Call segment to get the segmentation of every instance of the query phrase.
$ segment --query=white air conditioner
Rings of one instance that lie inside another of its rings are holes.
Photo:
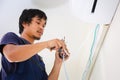
[[[73,15],[84,21],[88,22],[97,23],[108,24],[110,23],[112,18],[114,15],[114,14],[119,2],[119,0],[71,0],[71,3],[72,7],[71,5]]]

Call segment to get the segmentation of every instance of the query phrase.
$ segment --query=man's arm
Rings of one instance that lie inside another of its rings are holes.
[[[57,50],[59,47],[64,46],[63,42],[61,45],[61,40],[55,39],[53,40],[48,41],[32,44],[23,45],[19,45],[7,44],[3,49],[3,53],[9,62],[19,62],[24,61],[30,58],[40,51],[44,49],[45,48],[51,49],[52,47],[56,47],[53,49]]]
[[[62,60],[63,59],[59,58],[58,52],[56,52],[55,56],[56,56],[54,64],[51,72],[50,73],[48,77],[48,80],[58,80],[59,75],[62,64]]]
[[[62,64],[63,60],[64,59],[60,58],[59,53],[60,52],[56,51],[55,58],[54,66],[53,66],[52,70],[49,75],[48,78],[48,80],[58,80],[60,71]],[[68,53],[67,57],[63,58],[66,60],[69,58],[69,53],[67,49],[66,52]]]
[[[3,49],[3,53],[9,62],[19,62],[24,61],[28,59],[40,51],[47,47],[47,42],[42,42],[40,43],[32,44],[22,45],[18,45],[10,44],[6,45]]]

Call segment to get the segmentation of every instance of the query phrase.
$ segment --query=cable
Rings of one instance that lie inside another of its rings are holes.
[[[86,68],[83,74],[82,79],[83,80],[85,80],[86,74],[87,76],[87,71],[88,71],[92,61],[93,50],[94,48],[97,36],[97,33],[99,29],[100,25],[98,23],[95,28],[94,34],[94,38],[90,49],[90,54],[87,65],[86,64]],[[70,80],[69,79],[66,69],[65,63],[64,60],[65,62],[64,58],[65,60],[65,55],[63,55],[63,62],[64,70],[66,78],[66,80]]]
[[[65,59],[63,54],[63,62],[64,70],[66,78],[66,80],[70,80],[69,79],[66,69],[65,62],[64,63]]]
[[[100,26],[98,23],[95,28],[94,34],[94,38],[90,49],[90,55],[87,63],[86,68],[82,76],[82,80],[85,80],[87,73],[87,72],[89,69],[92,61],[93,49],[94,48],[97,36],[97,31],[98,33],[97,29],[98,31]]]

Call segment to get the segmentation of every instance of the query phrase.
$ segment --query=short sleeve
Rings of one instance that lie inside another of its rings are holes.
[[[5,34],[1,40],[0,45],[0,51],[2,54],[3,47],[8,44],[13,44],[18,45],[19,44],[19,40],[18,36],[14,33],[13,32],[9,32]]]

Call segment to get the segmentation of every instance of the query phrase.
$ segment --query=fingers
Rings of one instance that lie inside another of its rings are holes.
[[[53,40],[48,41],[48,48],[51,50],[49,51],[56,50],[56,52],[60,53],[58,54],[59,58],[63,58],[63,54],[66,61],[69,57],[70,56],[70,52],[69,54],[67,47],[64,41],[64,40],[57,39],[53,39]]]
[[[65,52],[68,57],[70,54],[67,48],[63,50],[65,51],[63,52]]]
[[[64,41],[63,39],[61,43],[62,45],[63,43],[63,45],[62,49],[65,54],[63,54],[69,56],[70,54]]]
[[[59,56],[62,60],[64,57],[65,61],[70,55],[70,52],[69,54],[67,50],[63,50],[62,48],[58,50],[59,54]]]
[[[48,41],[48,48],[51,50],[57,50],[62,47],[64,49],[66,49],[66,45],[65,45],[64,41],[57,39],[52,40]]]

